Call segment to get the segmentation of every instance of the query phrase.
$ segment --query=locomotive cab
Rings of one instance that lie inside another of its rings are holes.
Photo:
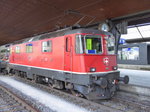
[[[120,77],[120,74],[118,70],[117,69],[117,61],[116,57],[117,57],[115,50],[116,50],[115,38],[112,34],[107,32],[108,33],[94,34],[77,34],[75,37],[75,54],[73,58],[74,60],[73,64],[75,64],[72,66],[77,68],[73,68],[73,71],[76,71],[82,73],[80,74],[85,74],[90,76],[90,79],[91,85],[88,85],[90,89],[88,89],[88,93],[84,87],[78,86],[75,85],[75,88],[82,93],[89,99],[107,99],[111,98],[119,87],[118,86],[118,82],[121,81],[122,81],[127,84],[129,80],[128,76],[122,77]]]
[[[117,70],[116,56],[115,51],[115,38],[111,35],[77,35],[76,38],[76,53],[79,54],[83,54],[79,56],[83,56],[84,58],[85,69],[83,70],[81,67],[80,72],[106,72],[110,71]]]

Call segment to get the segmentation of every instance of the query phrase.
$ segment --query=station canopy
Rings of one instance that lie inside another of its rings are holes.
[[[136,25],[128,27],[127,32],[127,34],[121,35],[121,38],[126,40],[128,42],[139,42],[146,41],[150,41],[150,23],[146,24],[144,24]]]
[[[150,0],[1,0],[0,3],[0,45],[2,45],[18,40],[25,38],[31,37],[31,36],[45,32],[51,31],[65,26],[71,26],[77,24],[84,25],[88,25],[93,24],[97,22],[103,21],[107,19],[111,19],[116,20],[127,18],[133,14],[145,13],[150,12]],[[132,21],[132,25],[136,22]]]

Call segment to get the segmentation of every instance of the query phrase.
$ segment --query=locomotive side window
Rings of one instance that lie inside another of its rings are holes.
[[[31,44],[26,44],[26,51],[27,53],[31,53],[33,49],[33,45]]]
[[[20,53],[20,46],[16,46],[15,52],[18,53]]]
[[[108,54],[115,54],[115,40],[114,36],[110,36],[110,35],[106,37],[107,50]]]
[[[86,35],[85,38],[85,49],[86,47],[85,51],[86,49],[86,54],[101,54],[102,52],[102,38],[100,36],[96,35]]]
[[[84,52],[84,46],[83,45],[84,41],[84,37],[80,35],[76,35],[76,46],[75,50],[76,48],[76,53],[79,54],[83,54]]]
[[[51,52],[52,50],[52,41],[50,40],[48,41],[46,41],[42,42],[42,52]]]
[[[71,50],[71,42],[70,37],[67,37],[66,40],[66,52],[70,52]]]

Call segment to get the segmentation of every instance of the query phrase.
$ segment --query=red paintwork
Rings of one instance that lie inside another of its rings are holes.
[[[116,55],[108,55],[106,51],[106,46],[105,42],[104,35],[101,35],[103,39],[103,54],[99,55],[83,54],[76,54],[75,51],[75,35],[77,34],[69,34],[71,35],[67,35],[60,37],[41,40],[31,42],[27,42],[33,44],[33,52],[31,53],[26,53],[26,45],[27,43],[20,44],[11,46],[12,51],[10,55],[10,63],[25,65],[39,67],[54,69],[66,71],[79,72],[86,73],[84,72],[89,72],[90,68],[92,67],[96,68],[96,72],[103,72],[112,71],[112,67],[115,66],[116,66]],[[42,47],[41,46],[43,41],[45,41],[46,40],[52,40],[52,52],[48,53],[49,52],[44,53],[40,51],[42,51]],[[67,37],[69,38],[70,52],[66,52],[66,49],[65,40]],[[17,54],[16,52],[15,54],[15,48],[16,46],[20,46],[21,48],[21,52]],[[103,61],[103,58],[107,58],[105,57],[109,58],[109,65],[105,65]]]

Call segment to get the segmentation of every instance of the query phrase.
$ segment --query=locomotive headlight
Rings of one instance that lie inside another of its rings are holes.
[[[90,72],[95,72],[96,70],[96,68],[92,68],[94,67],[90,68]]]
[[[119,68],[117,66],[113,66],[113,70],[117,70]]]

